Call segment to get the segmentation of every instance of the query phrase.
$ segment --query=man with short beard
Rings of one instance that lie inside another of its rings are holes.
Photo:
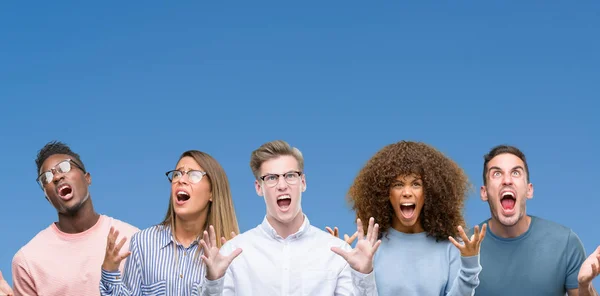
[[[594,295],[595,291],[591,284],[593,265],[598,266],[598,259],[593,255],[585,261],[585,250],[579,238],[571,229],[548,220],[526,214],[526,200],[533,198],[533,186],[530,182],[528,165],[524,154],[516,146],[498,145],[484,156],[483,185],[480,190],[481,199],[489,204],[491,218],[483,222],[488,224],[488,235],[481,245],[481,264],[483,268],[479,276],[480,283],[475,292],[476,295],[547,296],[582,295]]]
[[[109,229],[114,226],[124,237],[130,237],[139,229],[114,218],[96,213],[93,206],[89,190],[91,183],[91,175],[86,169],[78,154],[73,152],[65,143],[53,141],[45,145],[39,152],[36,159],[37,171],[37,181],[47,199],[57,211],[58,221],[41,231],[15,254],[12,264],[14,295],[99,295],[100,270],[104,257]],[[123,247],[128,251],[128,242]]]

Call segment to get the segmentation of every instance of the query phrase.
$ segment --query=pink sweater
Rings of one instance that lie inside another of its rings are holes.
[[[117,242],[125,235],[128,239],[120,252],[126,252],[129,248],[129,242],[132,235],[140,229],[118,220],[101,214],[97,223],[91,228],[84,232],[75,234],[68,234],[60,231],[53,222],[48,228],[41,231],[15,254],[12,264],[13,282],[15,296],[24,295],[65,295],[89,296],[100,295],[99,289],[101,266],[103,262],[106,248],[107,237],[110,227],[114,226],[120,232]],[[121,272],[123,270],[125,259],[121,264]]]

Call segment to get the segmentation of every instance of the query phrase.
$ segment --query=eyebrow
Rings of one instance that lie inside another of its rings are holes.
[[[407,181],[403,180],[395,180],[391,183],[404,183]],[[411,181],[411,182],[422,181],[422,178],[416,178],[412,180]]]
[[[493,167],[490,167],[488,171],[497,170],[502,171],[502,169],[501,168],[496,166],[491,166]],[[521,166],[520,165],[513,167],[511,170],[511,171],[521,169],[519,170],[523,170],[525,169]]]

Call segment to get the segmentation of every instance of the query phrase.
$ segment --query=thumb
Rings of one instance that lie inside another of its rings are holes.
[[[338,255],[342,257],[347,261],[348,254],[349,253],[345,251],[338,247],[331,247],[331,251],[332,251]]]
[[[240,248],[238,248],[232,252],[227,258],[227,262],[229,266],[233,260],[242,253],[242,249]]]
[[[125,259],[131,255],[131,251],[128,251],[128,252],[124,254],[119,256],[119,262]]]

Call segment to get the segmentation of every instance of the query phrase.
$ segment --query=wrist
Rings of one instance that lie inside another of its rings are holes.
[[[591,287],[591,281],[580,281],[578,282],[579,288],[585,289],[588,289],[588,291]]]
[[[207,270],[206,277],[208,280],[213,281],[217,280],[222,277],[224,276],[222,275],[220,275],[213,272],[209,270]]]
[[[119,271],[119,267],[117,264],[116,266],[112,264],[103,263],[102,265],[102,269],[108,272],[115,272]]]

